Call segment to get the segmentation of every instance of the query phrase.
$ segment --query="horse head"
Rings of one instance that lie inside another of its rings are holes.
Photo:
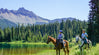
[[[78,34],[76,37],[76,42],[77,44],[80,40],[80,38]]]
[[[48,45],[51,40],[50,36],[49,35],[47,39],[47,43]]]

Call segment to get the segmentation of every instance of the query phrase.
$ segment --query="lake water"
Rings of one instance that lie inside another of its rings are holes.
[[[44,45],[36,45],[28,44],[30,45],[24,44],[0,44],[0,55],[30,55],[38,53],[44,50],[52,49],[52,46]]]

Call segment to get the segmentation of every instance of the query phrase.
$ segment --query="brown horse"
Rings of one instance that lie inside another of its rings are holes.
[[[56,48],[56,53],[56,55],[59,55],[57,54],[61,55],[60,54],[60,49],[62,49],[62,44],[61,43],[56,47],[57,43],[56,44],[56,39],[50,36],[48,36],[47,44],[50,42],[52,42]],[[68,55],[69,55],[69,42],[66,40],[64,40],[65,44],[64,45],[66,49],[63,48],[63,50],[65,54],[66,55],[66,50]]]

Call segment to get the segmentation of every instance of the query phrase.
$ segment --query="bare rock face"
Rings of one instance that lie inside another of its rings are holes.
[[[0,16],[3,17],[3,18],[15,23],[18,24],[18,23],[23,24],[30,24],[43,23],[48,23],[49,20],[43,18],[39,16],[38,16],[31,11],[29,11],[25,9],[22,7],[22,8],[17,9],[19,10],[10,10],[1,8],[0,11]]]

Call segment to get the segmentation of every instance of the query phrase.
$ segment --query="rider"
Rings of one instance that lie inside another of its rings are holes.
[[[85,28],[84,30],[83,28],[81,37],[82,39],[82,43],[80,47],[81,47],[86,43],[88,43],[88,47],[89,47],[88,38],[87,40],[88,35],[85,31]]]
[[[58,33],[57,40],[59,41],[63,44],[63,48],[65,48],[63,41],[64,35],[62,30],[59,30],[59,35]],[[59,43],[57,43],[56,47],[57,47]]]

